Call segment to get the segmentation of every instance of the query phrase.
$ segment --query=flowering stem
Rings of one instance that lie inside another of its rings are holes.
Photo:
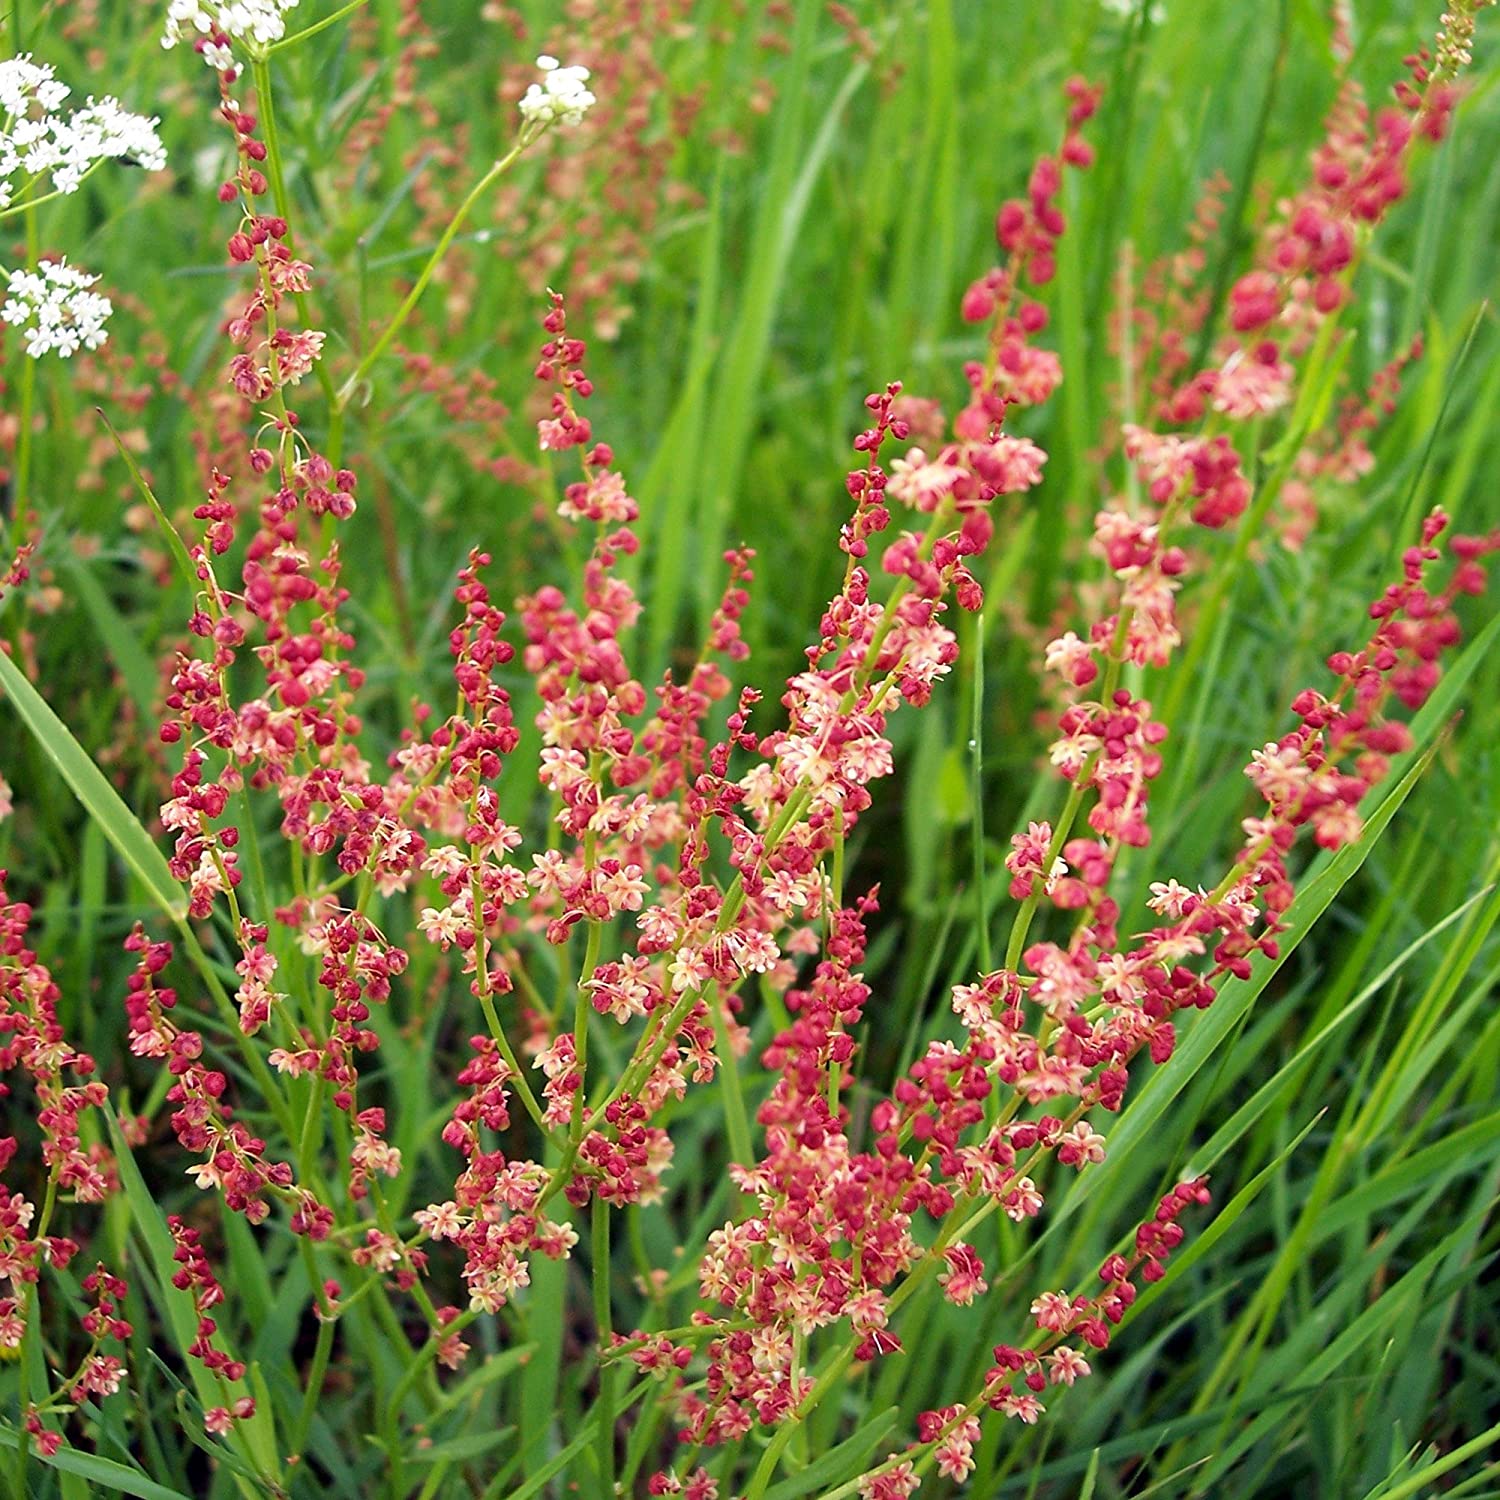
[[[1229,556],[1215,574],[1200,606],[1198,619],[1206,624],[1220,620],[1261,526],[1287,480],[1291,477],[1307,436],[1319,420],[1324,403],[1321,397],[1321,376],[1338,328],[1337,312],[1325,318],[1311,351],[1298,409],[1301,419],[1294,422],[1277,445],[1280,459],[1255,496],[1236,533]],[[1190,685],[1198,684],[1206,693],[1212,684],[1197,671],[1214,632],[1202,628],[1189,637],[1157,717],[1170,727],[1176,722]]]
[[[286,36],[266,47],[264,56],[268,57],[306,40],[337,23],[345,17],[366,4],[368,0],[351,0],[334,12],[306,28],[290,36]]]
[[[709,1005],[719,1059],[720,1082],[731,1160],[750,1167],[755,1160],[741,1081],[728,1027],[727,1012],[727,997],[720,995]]]
[[[512,1083],[525,1108],[545,1136],[551,1136],[542,1111],[530,1087],[498,1016],[490,991],[488,961],[488,943],[485,931],[483,893],[478,850],[471,854],[470,873],[470,898],[474,928],[475,988],[489,1031],[510,1070]],[[477,785],[469,816],[474,816],[474,807],[477,802]]]
[[[782,1455],[805,1420],[828,1393],[840,1382],[853,1359],[855,1344],[851,1341],[840,1350],[803,1400],[788,1416],[763,1454],[746,1491],[744,1500],[763,1500],[768,1485],[777,1470]]]
[[[971,719],[969,744],[972,773],[972,816],[973,872],[977,917],[978,956],[981,972],[988,973],[993,969],[986,894],[986,863],[983,810],[983,761],[982,738],[984,714],[984,616],[981,610],[974,618],[974,633]]]
[[[610,1104],[625,1094],[633,1094],[650,1074],[674,1038],[678,1025],[698,1001],[706,999],[715,1025],[722,1066],[733,1065],[721,1012],[703,989],[688,988],[670,1010],[647,1051],[636,1056],[617,1085],[584,1121],[582,1136],[596,1127]],[[855,680],[840,702],[840,712],[850,711],[868,685],[885,640],[895,622],[898,605],[912,585],[904,576],[892,591]],[[798,783],[765,834],[761,860],[770,858],[813,801],[813,788]],[[743,873],[737,873],[725,891],[714,929],[717,935],[729,931],[744,903]],[[563,1187],[577,1157],[580,1139],[572,1139],[563,1154],[538,1204],[543,1205]],[[936,513],[919,549],[919,557],[929,557],[952,514],[952,502],[946,499]],[[726,1107],[731,1135],[731,1149],[735,1151],[732,1095],[737,1097],[738,1075],[726,1086]],[[740,1098],[743,1161],[752,1162],[747,1118]],[[877,704],[886,691],[884,686],[876,697]]]
[[[17,1431],[19,1494],[29,1493],[26,1476],[30,1453],[30,1440],[24,1424],[30,1400],[30,1375],[32,1362],[42,1356],[36,1342],[41,1336],[38,1324],[39,1306],[39,1280],[23,1286],[21,1300],[22,1334],[17,1373],[18,1426]],[[42,1209],[32,1233],[32,1240],[40,1245],[47,1234],[57,1199],[57,1175],[55,1170],[49,1173]]]
[[[592,1287],[596,1326],[596,1342],[601,1356],[608,1350],[612,1331],[610,1287],[610,1239],[609,1206],[596,1192],[591,1207]],[[615,1493],[615,1385],[618,1367],[601,1359],[598,1372],[596,1451],[601,1493],[609,1497]]]
[[[266,162],[278,217],[290,223],[289,202],[286,188],[279,134],[274,109],[268,56],[270,51],[252,57],[252,76],[266,150]],[[314,373],[331,407],[336,401],[332,378],[319,358],[313,362]],[[292,295],[303,327],[311,327],[311,321],[305,295],[298,291]],[[268,295],[267,305],[268,316],[274,311],[274,299]]]
[[[835,808],[834,821],[835,828],[831,876],[831,903],[834,913],[843,908],[844,873],[846,850],[846,832],[843,806],[839,805]],[[839,1095],[843,1064],[835,1059],[830,1059],[828,1066],[828,1104],[830,1119],[836,1122],[839,1117]]]
[[[1005,968],[1014,971],[1019,963],[1032,919],[1041,900],[1054,863],[1059,857],[1083,802],[1086,786],[1099,756],[1097,749],[1085,761],[1072,785],[1045,855],[1041,877],[1034,885],[1032,892],[1024,901],[1013,923],[1004,961]],[[1112,650],[1100,695],[1100,702],[1108,705],[1118,684],[1122,669],[1122,663],[1118,650]],[[1122,648],[1132,611],[1127,609],[1122,611],[1115,639],[1117,647]]]
[[[295,1121],[270,1069],[258,1050],[240,1029],[238,1013],[193,930],[184,918],[178,927],[183,949],[204,980],[214,1004],[226,1026],[233,1034],[239,1049],[266,1102],[289,1141],[297,1137]]]
[[[342,415],[367,374],[391,343],[412,312],[469,213],[484,194],[516,161],[529,142],[524,136],[482,177],[459,206],[440,238],[408,295],[373,346],[368,350],[335,398],[334,410]]]
[[[332,1349],[336,1318],[325,1310],[319,1310],[320,1321],[314,1353],[309,1369],[302,1402],[291,1441],[291,1455],[301,1455],[306,1447],[314,1413],[319,1402]],[[322,1301],[321,1289],[315,1285],[315,1294],[320,1305]]]
[[[765,1451],[745,1493],[744,1500],[762,1500],[785,1450],[817,1405],[838,1384],[854,1357],[856,1342],[851,1339],[835,1354],[804,1399],[788,1416]],[[888,1313],[892,1313],[914,1294],[943,1261],[945,1251],[975,1220],[971,1220],[961,1228],[952,1227],[966,1198],[972,1203],[972,1195],[963,1195],[957,1201],[947,1220],[948,1225],[889,1300]],[[994,1208],[996,1200],[990,1199],[990,1208]]]
[[[959,1408],[956,1415],[943,1425],[936,1435],[924,1444],[913,1444],[901,1453],[892,1454],[879,1464],[825,1494],[821,1500],[844,1500],[845,1496],[854,1495],[864,1481],[875,1478],[898,1467],[902,1462],[913,1462],[913,1472],[920,1476],[931,1466],[937,1449],[944,1440],[977,1412],[985,1396],[985,1387],[980,1392]]]
[[[602,923],[591,922],[580,980],[576,988],[574,1007],[574,1064],[580,1081],[573,1098],[569,1137],[577,1143],[583,1138],[586,1110],[586,1080],[587,1072],[590,998],[583,975],[591,975],[597,963]]]
[[[545,1122],[541,1108],[533,1093],[496,1012],[492,997],[487,993],[482,993],[479,997],[488,1028],[511,1072],[511,1080],[527,1112],[546,1136],[551,1133]]]
[[[439,1330],[435,1330],[420,1350],[415,1351],[406,1370],[392,1393],[391,1405],[396,1412],[423,1372],[436,1358],[443,1344],[475,1321],[479,1314],[476,1309],[470,1308]]]

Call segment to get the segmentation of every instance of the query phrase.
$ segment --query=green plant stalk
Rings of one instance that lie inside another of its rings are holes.
[[[312,1423],[322,1392],[333,1343],[336,1321],[334,1317],[323,1315],[320,1322],[313,1357],[310,1364],[302,1401],[291,1438],[291,1453],[300,1457],[305,1452]],[[315,1294],[321,1302],[321,1295],[315,1286]]]
[[[597,1347],[601,1355],[608,1350],[612,1335],[610,1280],[611,1264],[609,1206],[596,1192],[591,1205],[592,1287]],[[618,1367],[615,1363],[601,1360],[598,1371],[596,1455],[601,1494],[608,1497],[615,1495],[615,1402]]]
[[[285,176],[279,131],[277,125],[267,51],[253,55],[251,63],[252,78],[266,152],[266,162],[277,214],[290,225],[292,221],[285,183]],[[337,401],[337,395],[323,358],[313,361],[314,372],[325,398],[333,410]],[[313,326],[305,293],[295,292],[294,299],[300,321],[306,328]],[[337,15],[320,24],[327,25],[338,19]],[[268,313],[274,304],[268,303]]]
[[[571,1139],[537,1205],[544,1206],[564,1185],[577,1156],[581,1138],[595,1128],[609,1105],[625,1094],[634,1092],[649,1074],[669,1046],[682,1019],[700,999],[706,998],[706,991],[687,988],[665,1018],[651,1046],[633,1060],[614,1089],[587,1116],[579,1139]],[[841,699],[841,711],[848,712],[869,682],[884,643],[894,625],[897,606],[911,587],[910,579],[903,576],[893,588],[854,683]],[[812,788],[797,786],[767,831],[764,842],[762,860],[773,853],[813,800]],[[727,932],[744,903],[743,875],[737,873],[727,888],[715,926],[715,933]],[[946,498],[936,511],[919,549],[919,558],[929,557],[953,515],[953,502]],[[873,699],[878,704],[894,679],[888,678]]]
[[[1023,902],[1013,922],[1007,943],[1004,965],[1007,970],[1015,971],[1023,953],[1030,926],[1044,893],[1046,880],[1067,839],[1083,803],[1088,782],[1098,758],[1097,750],[1087,760],[1073,781],[1044,858],[1044,869],[1032,892]],[[1133,611],[1128,608],[1122,611],[1100,693],[1099,702],[1108,703],[1119,683],[1123,668],[1123,648]]]
[[[492,997],[487,991],[478,997],[488,1028],[511,1072],[511,1082],[528,1113],[544,1134],[552,1134],[545,1121],[542,1110],[529,1084],[501,1023]]]
[[[342,414],[366,376],[392,342],[415,308],[462,225],[474,207],[484,195],[516,161],[535,137],[524,133],[506,155],[496,161],[470,191],[453,215],[409,293],[378,339],[365,354],[334,400],[334,412]]]
[[[857,1341],[850,1339],[839,1350],[831,1351],[825,1368],[801,1403],[789,1414],[764,1452],[745,1493],[744,1500],[762,1500],[787,1447],[813,1411],[842,1378],[854,1356]],[[946,1250],[998,1207],[998,1199],[990,1198],[987,1204],[965,1218],[964,1214],[975,1205],[975,1195],[966,1191],[956,1199],[935,1241],[889,1299],[887,1313],[893,1313],[921,1288],[943,1262]]]
[[[728,1028],[727,998],[715,994],[709,1005],[719,1057],[719,1079],[731,1160],[749,1168],[755,1160],[742,1084]]]
[[[1337,313],[1326,317],[1319,330],[1309,360],[1303,390],[1293,422],[1277,447],[1281,450],[1278,460],[1239,524],[1228,558],[1215,570],[1212,582],[1200,605],[1199,619],[1206,622],[1219,621],[1267,515],[1287,480],[1292,476],[1303,442],[1317,426],[1329,394],[1318,385],[1339,327]],[[1175,663],[1170,686],[1166,689],[1157,718],[1170,727],[1176,723],[1190,686],[1200,681],[1197,670],[1214,634],[1212,629],[1195,631],[1189,638],[1180,659]],[[1206,680],[1200,683],[1200,691],[1210,691],[1212,683]]]
[[[833,911],[842,910],[844,901],[844,876],[846,853],[846,836],[844,812],[841,806],[835,809],[835,830],[831,866],[830,887]],[[831,1059],[828,1068],[828,1103],[830,1118],[837,1121],[839,1115],[839,1095],[843,1064]],[[718,1039],[721,1052],[725,1045],[725,1037]],[[752,1159],[745,1157],[747,1163]]]
[[[475,989],[489,1030],[511,1073],[511,1080],[527,1112],[545,1136],[550,1137],[551,1132],[545,1121],[543,1112],[512,1048],[496,1010],[489,986],[488,955],[489,944],[484,932],[483,895],[478,853],[474,852],[470,866],[470,894],[475,933]]]
[[[21,1311],[23,1330],[17,1373],[18,1422],[16,1431],[18,1495],[28,1494],[27,1477],[30,1455],[30,1437],[24,1426],[25,1415],[30,1402],[30,1377],[32,1364],[43,1362],[37,1321],[40,1309],[39,1284],[34,1282],[24,1286]],[[57,1200],[57,1180],[55,1172],[49,1173],[43,1205],[32,1238],[39,1243],[47,1233]]]
[[[586,1089],[590,1015],[593,1009],[588,984],[597,969],[602,944],[603,922],[590,919],[583,958],[575,991],[573,1036],[574,1040],[575,1066],[579,1077],[579,1085],[574,1096],[569,1140],[576,1145],[582,1142],[586,1113]],[[594,840],[592,833],[586,837],[585,863],[590,869],[593,865],[592,846]]]
[[[443,1342],[462,1331],[473,1323],[480,1314],[471,1307],[442,1328],[440,1336],[433,1334],[421,1349],[414,1351],[400,1380],[393,1391],[389,1406],[398,1417],[401,1406],[425,1371],[435,1359]]]
[[[311,38],[334,25],[366,4],[369,0],[348,0],[348,2],[337,10],[306,28],[271,44],[265,49],[264,57],[268,58],[277,53],[288,49]]]
[[[974,617],[973,642],[973,680],[969,747],[971,756],[973,873],[976,900],[978,955],[981,972],[990,973],[993,967],[986,898],[986,862],[983,791],[984,659],[984,614],[982,610]]]

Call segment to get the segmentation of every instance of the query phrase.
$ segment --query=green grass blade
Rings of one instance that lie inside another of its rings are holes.
[[[70,550],[66,555],[64,567],[72,589],[90,617],[97,639],[102,642],[119,673],[132,700],[144,721],[149,722],[154,710],[158,687],[157,673],[151,658],[139,643],[135,631],[109,597],[90,565]]]
[[[1218,1212],[1204,1231],[1192,1238],[1191,1243],[1171,1260],[1166,1274],[1160,1281],[1149,1286],[1127,1311],[1119,1326],[1123,1327],[1133,1321],[1196,1263],[1206,1257],[1219,1241],[1223,1239],[1323,1118],[1321,1110],[1264,1169],[1258,1173]]]
[[[156,1482],[140,1471],[113,1460],[65,1445],[51,1456],[35,1455],[39,1460],[64,1474],[80,1477],[105,1490],[135,1497],[139,1500],[192,1500],[189,1496]],[[6,1447],[13,1446],[14,1434],[7,1428],[0,1439]]]
[[[0,651],[0,683],[23,722],[133,873],[139,878],[159,908],[176,923],[186,920],[187,899],[170,871],[164,856],[98,767],[8,655]]]
[[[892,1407],[863,1423],[853,1435],[821,1456],[799,1473],[777,1484],[767,1492],[766,1500],[796,1500],[819,1492],[862,1473],[876,1450],[885,1440],[899,1418],[899,1408]]]

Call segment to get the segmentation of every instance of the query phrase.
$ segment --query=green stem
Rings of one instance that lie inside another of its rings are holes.
[[[986,894],[986,864],[983,805],[984,645],[984,616],[982,610],[974,618],[972,706],[969,747],[971,753],[973,826],[972,830],[973,866],[977,920],[978,955],[981,972],[988,973],[993,969]]]
[[[12,202],[10,206],[0,211],[0,221],[28,211],[67,195],[63,190],[55,189],[36,197]],[[77,182],[79,186],[96,172],[106,158],[100,158],[89,166],[79,175]],[[16,192],[15,197],[20,200],[33,184],[40,180],[42,174],[38,173],[29,178]],[[69,189],[69,193],[78,191],[76,186]]]
[[[411,290],[384,331],[363,357],[336,397],[335,411],[342,413],[367,374],[394,339],[413,311],[459,230],[476,203],[519,157],[531,140],[524,134],[505,156],[496,161],[465,198],[448,224]]]
[[[713,1015],[714,1001],[705,991],[688,988],[676,1002],[656,1032],[654,1041],[630,1063],[619,1082],[587,1117],[582,1132],[585,1136],[598,1124],[608,1106],[623,1095],[635,1092],[649,1075],[676,1035],[676,1030],[693,1005],[706,998]],[[885,640],[895,622],[897,607],[912,585],[904,576],[893,589],[856,678],[840,702],[840,712],[848,712],[869,684]],[[815,792],[809,787],[797,784],[765,834],[761,862],[768,860],[811,804]],[[714,930],[717,935],[729,931],[745,901],[743,874],[738,872],[726,889]],[[570,1140],[538,1202],[539,1209],[562,1189],[578,1155],[579,1140]],[[919,557],[929,557],[953,513],[952,500],[945,500],[936,513],[919,549]],[[875,696],[877,704],[891,684],[890,677]],[[744,1137],[747,1148],[749,1135],[747,1124]]]
[[[806,1418],[821,1401],[841,1380],[853,1358],[855,1344],[851,1340],[833,1359],[803,1401],[785,1420],[764,1452],[745,1493],[744,1500],[763,1500],[767,1488],[778,1467],[783,1453]]]
[[[587,984],[598,966],[604,922],[590,921],[584,954],[575,991],[574,1024],[574,1044],[575,1066],[579,1080],[573,1103],[570,1140],[581,1143],[584,1133],[586,1109],[586,1088],[589,1030],[589,1020],[592,1004]],[[591,851],[586,851],[586,862],[592,864]]]
[[[592,1285],[598,1351],[601,1357],[609,1348],[612,1332],[610,1285],[611,1267],[609,1205],[596,1194],[591,1207]],[[617,1366],[601,1359],[598,1376],[596,1454],[602,1496],[615,1495],[615,1406]]]
[[[234,1035],[239,1051],[264,1098],[289,1142],[299,1138],[295,1120],[270,1068],[250,1039],[240,1030],[238,1013],[191,927],[185,919],[178,928],[183,950],[204,980],[214,1004],[226,1026]]]
[[[28,1494],[27,1470],[30,1456],[30,1439],[24,1425],[27,1408],[30,1403],[30,1376],[35,1340],[39,1339],[40,1296],[39,1280],[23,1287],[21,1312],[23,1327],[17,1374],[18,1381],[17,1454],[19,1494]],[[55,1172],[49,1174],[43,1205],[32,1235],[34,1242],[40,1243],[47,1233],[57,1200],[57,1179]]]
[[[724,1107],[731,1160],[749,1168],[755,1160],[737,1058],[733,1052],[727,1017],[727,997],[717,994],[709,1005],[718,1052],[721,1094]]]
[[[277,214],[290,225],[291,219],[279,132],[276,121],[268,58],[269,51],[251,58],[252,76],[263,138],[267,153],[266,162]],[[336,405],[337,397],[331,377],[322,359],[314,360],[314,372],[325,398],[333,409]],[[312,327],[312,321],[304,293],[296,292],[293,300],[303,327]],[[337,458],[329,460],[337,464]]]
[[[292,1437],[291,1454],[301,1456],[305,1451],[314,1414],[320,1398],[331,1353],[336,1321],[334,1317],[324,1314],[320,1323],[315,1348],[299,1413]]]
[[[399,1418],[400,1407],[422,1374],[435,1359],[443,1343],[473,1323],[479,1314],[471,1307],[442,1328],[439,1332],[432,1334],[422,1348],[414,1352],[406,1369],[393,1391],[389,1408]]]
[[[509,1080],[535,1124],[546,1134],[551,1133],[545,1121],[542,1109],[527,1081],[525,1074],[500,1021],[491,996],[483,992],[479,998],[489,1031],[510,1070],[511,1076]]]
[[[265,55],[268,59],[272,55],[305,41],[334,25],[364,5],[369,0],[350,0],[344,6],[305,29],[271,44],[265,49]]]

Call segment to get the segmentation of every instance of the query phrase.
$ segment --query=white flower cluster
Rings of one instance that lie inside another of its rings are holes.
[[[185,38],[202,38],[200,51],[205,62],[219,72],[235,65],[228,41],[246,42],[256,49],[265,48],[282,39],[285,33],[285,15],[298,5],[298,0],[170,0],[162,42],[163,48],[170,48]]]
[[[7,279],[8,298],[0,308],[0,320],[22,329],[22,336],[28,353],[36,359],[54,350],[66,358],[82,347],[92,350],[103,344],[107,336],[103,326],[113,309],[108,298],[88,290],[98,279],[64,263],[43,261],[34,272],[23,269],[10,272]]]
[[[66,115],[58,112],[71,90],[57,79],[53,68],[23,56],[0,61],[0,210],[11,204],[15,191],[12,180],[20,175],[23,187],[49,173],[53,190],[63,193],[75,191],[90,168],[102,159],[127,157],[148,170],[161,169],[167,159],[156,129],[158,121],[126,111],[115,98],[89,99],[84,107]]]
[[[581,66],[562,67],[554,57],[543,55],[537,58],[537,66],[543,73],[543,81],[530,85],[519,103],[524,125],[544,129],[553,124],[577,125],[596,100],[595,95],[586,88],[590,70]]]

